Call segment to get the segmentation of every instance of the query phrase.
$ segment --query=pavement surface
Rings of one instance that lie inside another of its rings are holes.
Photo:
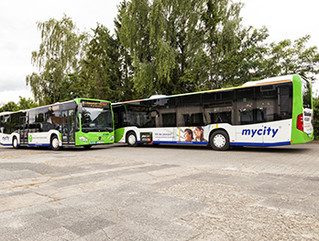
[[[319,240],[319,143],[273,148],[244,148],[221,152],[213,151],[206,147],[150,146],[131,148],[125,145],[114,145],[94,147],[90,150],[78,149],[68,149],[56,152],[47,149],[29,148],[14,150],[9,147],[0,147],[0,241],[17,240],[31,241],[44,240],[165,240]]]

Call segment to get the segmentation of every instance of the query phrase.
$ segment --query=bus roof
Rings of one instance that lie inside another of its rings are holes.
[[[15,112],[2,112],[1,111],[0,116],[7,115]]]
[[[72,102],[79,100],[83,100],[100,101],[104,101],[110,103],[110,101],[100,100],[96,99],[84,98],[77,98],[67,101],[61,102],[57,102],[52,104],[41,106],[36,107],[28,109],[15,111],[9,112],[4,112],[0,113],[0,116],[4,115],[13,114],[11,113],[25,112],[27,111],[39,109],[53,106],[58,105],[64,104]]]
[[[250,81],[243,84],[242,87],[244,87],[260,85],[271,83],[277,82],[281,82],[287,80],[288,80],[292,81],[293,77],[293,75],[286,75],[284,76],[269,78],[257,81]]]
[[[155,99],[159,99],[182,96],[195,94],[204,93],[214,92],[231,90],[236,89],[265,85],[272,84],[277,84],[281,83],[292,82],[293,80],[293,76],[295,75],[286,75],[284,76],[274,77],[260,80],[258,81],[250,81],[243,84],[242,86],[225,88],[219,89],[210,90],[195,92],[171,95],[163,95],[151,96],[150,98],[133,100],[120,102],[114,103],[114,105],[119,104],[133,103],[135,102],[151,100]]]

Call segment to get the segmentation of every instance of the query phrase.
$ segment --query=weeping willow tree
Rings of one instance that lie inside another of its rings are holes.
[[[134,88],[140,96],[164,93],[169,94],[178,93],[187,90],[191,91],[196,89],[191,76],[191,69],[197,60],[197,54],[202,57],[202,50],[200,46],[201,40],[200,30],[198,28],[200,17],[200,13],[203,1],[199,0],[195,1],[187,1],[179,0],[173,1],[155,0],[151,3],[147,0],[132,0],[126,7],[121,9],[121,24],[118,30],[120,42],[125,46],[131,54],[134,67]]]
[[[72,20],[65,15],[60,21],[53,19],[43,22],[38,22],[37,25],[41,33],[41,43],[38,51],[32,52],[32,64],[38,68],[39,72],[26,76],[26,82],[30,87],[36,101],[37,101],[41,104],[48,104],[67,99],[72,98],[77,96],[81,89],[73,86],[82,86],[77,83],[79,80],[75,77],[79,71],[80,65],[80,61],[84,53],[84,47],[87,41],[87,34],[79,32]]]

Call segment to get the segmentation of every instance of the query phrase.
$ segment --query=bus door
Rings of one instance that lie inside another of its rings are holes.
[[[20,140],[20,144],[27,145],[28,143],[28,135],[29,131],[28,126],[28,117],[26,116],[22,116],[19,118]]]
[[[75,143],[75,126],[76,128],[75,121],[75,110],[71,109],[73,110],[68,110],[62,111],[62,143],[65,144],[70,144],[74,145]]]

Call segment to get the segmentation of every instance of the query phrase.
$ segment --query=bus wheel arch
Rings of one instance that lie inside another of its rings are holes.
[[[50,145],[51,149],[55,151],[59,150],[59,140],[57,135],[56,134],[52,134],[50,140]]]
[[[213,149],[217,151],[225,151],[229,149],[230,145],[230,140],[228,132],[224,129],[220,128],[212,131],[211,132],[209,136],[209,146]]]
[[[138,143],[137,142],[137,136],[135,132],[136,131],[129,131],[126,135],[126,143],[131,147],[136,147]]]
[[[18,138],[15,136],[13,136],[12,143],[12,145],[14,149],[18,149],[19,147]]]

